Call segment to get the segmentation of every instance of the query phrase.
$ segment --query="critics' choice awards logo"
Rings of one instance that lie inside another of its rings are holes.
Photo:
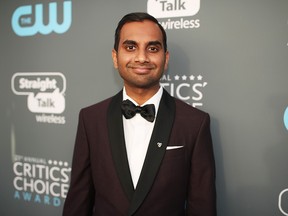
[[[176,75],[171,75],[165,74],[167,75],[163,75],[160,81],[162,86],[173,96],[174,96],[187,103],[193,106],[194,107],[199,107],[203,106],[203,101],[202,103],[203,95],[203,91],[205,87],[206,87],[208,83],[204,81],[204,79],[202,75],[180,75],[182,76]]]
[[[70,180],[69,177],[71,172],[71,168],[68,162],[48,160],[44,158],[37,158],[18,155],[14,155],[13,171],[14,175],[13,184],[15,190],[14,193],[14,199],[29,202],[40,204],[53,206],[58,207],[62,205],[67,195]]]
[[[148,0],[147,5],[147,12],[157,18],[165,18],[165,20],[159,22],[165,29],[191,29],[200,27],[200,19],[188,19],[195,15],[199,12],[200,8],[200,0]]]
[[[47,35],[53,32],[58,34],[62,34],[66,32],[70,28],[72,21],[72,1],[64,1],[63,6],[59,6],[60,3],[52,2],[48,4],[43,5],[45,4],[26,5],[18,7],[14,12],[12,16],[12,20],[11,22],[13,31],[19,36],[32,36],[38,33],[45,35]],[[61,24],[58,23],[58,20],[62,20]],[[63,8],[63,11],[62,11],[58,8]]]
[[[44,123],[65,124],[65,117],[57,115],[55,114],[61,114],[65,109],[65,99],[64,95],[66,90],[66,80],[65,76],[61,73],[57,72],[44,72],[34,73],[20,72],[14,74],[11,80],[12,91],[17,95],[27,96],[27,105],[30,112],[34,113],[38,113],[36,116],[36,121]],[[40,112],[43,115],[39,115]]]

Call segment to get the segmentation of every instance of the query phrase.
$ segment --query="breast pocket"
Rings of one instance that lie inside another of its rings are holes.
[[[185,147],[182,145],[175,145],[171,146],[172,145],[168,146],[167,146],[164,158],[164,160],[169,161],[167,160],[178,159],[183,159],[184,161],[185,157]]]
[[[188,169],[188,164],[185,155],[185,149],[186,151],[185,145],[184,147],[178,148],[170,148],[166,149],[166,151],[160,167],[157,180],[158,179],[160,186],[158,187],[169,187],[169,188],[173,185],[185,185],[187,177]]]

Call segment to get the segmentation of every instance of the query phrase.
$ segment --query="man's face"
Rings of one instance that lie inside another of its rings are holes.
[[[159,81],[162,76],[163,72],[167,69],[169,57],[169,53],[164,51],[162,33],[157,24],[145,19],[143,22],[136,22],[126,23],[122,28],[120,34],[120,38],[118,51],[113,50],[112,55],[114,66],[118,70],[120,75],[123,79],[126,88],[137,88],[146,89],[159,87]]]

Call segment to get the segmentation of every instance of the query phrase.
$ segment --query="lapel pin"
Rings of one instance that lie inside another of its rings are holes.
[[[157,145],[160,149],[162,147],[162,143],[158,142]]]

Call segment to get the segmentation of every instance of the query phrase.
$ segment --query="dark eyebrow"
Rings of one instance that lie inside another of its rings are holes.
[[[158,46],[162,47],[162,43],[160,41],[156,40],[157,41],[150,41],[148,42],[148,46],[155,45],[153,46]],[[137,45],[137,42],[133,40],[126,40],[122,43],[125,45]]]
[[[137,44],[136,41],[130,40],[126,40],[122,43],[125,45],[136,45]]]
[[[155,45],[153,46],[158,46],[162,47],[162,43],[160,41],[156,40],[157,41],[150,41],[148,44],[148,46]]]

